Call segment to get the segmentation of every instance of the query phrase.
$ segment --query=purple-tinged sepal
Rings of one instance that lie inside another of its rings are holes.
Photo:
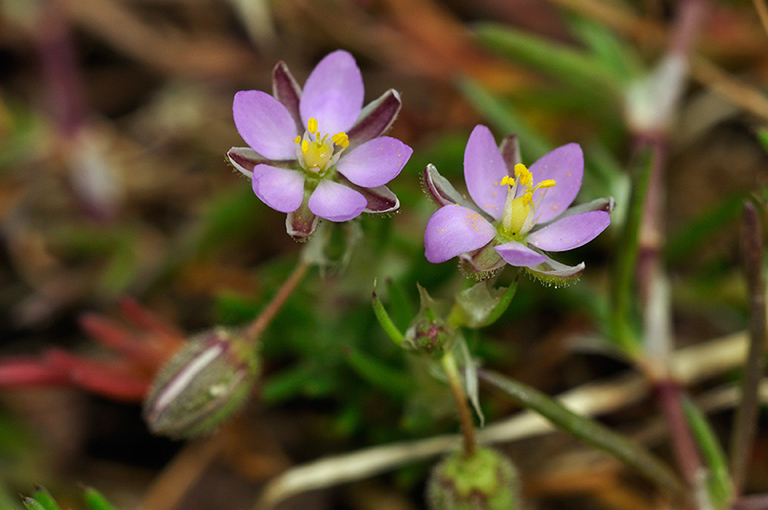
[[[218,327],[195,336],[161,369],[144,404],[143,415],[151,431],[156,434],[177,438],[189,438],[210,432],[240,409],[250,394],[258,374],[259,364],[254,348],[245,341],[238,332]]]
[[[304,128],[299,111],[299,107],[301,95],[301,88],[293,77],[285,63],[282,60],[275,65],[273,72],[273,96],[284,105],[296,122],[298,131],[302,132]]]
[[[440,174],[434,165],[428,164],[422,174],[422,178],[424,190],[431,199],[440,207],[453,204],[457,204],[467,206],[466,202],[458,191],[452,185],[449,181]]]
[[[610,213],[614,210],[616,204],[613,197],[605,197],[596,199],[586,203],[570,207],[558,218],[560,219],[567,216],[584,212],[599,211]]]
[[[459,254],[459,266],[461,271],[466,275],[478,280],[484,280],[493,277],[501,269],[505,266],[506,262],[495,249],[497,244],[494,240],[480,248],[469,252]]]
[[[527,267],[523,268],[529,275],[546,285],[557,287],[563,287],[568,286],[578,281],[585,268],[585,264],[582,262],[575,266],[569,266],[548,258],[545,262],[533,267]]]
[[[503,139],[499,147],[501,155],[507,167],[510,176],[514,176],[514,169],[516,165],[522,163],[521,154],[518,137],[514,134],[510,134]]]
[[[288,235],[298,242],[304,242],[313,234],[316,229],[319,222],[320,218],[310,211],[305,201],[298,209],[288,214],[286,218],[286,228]]]
[[[252,149],[248,147],[232,147],[227,153],[227,158],[234,168],[250,179],[253,175],[253,170],[255,166],[263,164],[285,168],[291,168],[294,166],[292,160],[271,160],[262,156]]]
[[[367,199],[367,205],[363,212],[378,214],[385,214],[397,212],[400,207],[400,202],[396,195],[386,186],[381,186],[373,188],[353,187],[358,191]]]
[[[382,135],[388,131],[394,122],[402,106],[402,102],[399,93],[393,89],[390,89],[377,99],[367,105],[362,111],[359,118],[350,130],[348,134],[351,148]]]

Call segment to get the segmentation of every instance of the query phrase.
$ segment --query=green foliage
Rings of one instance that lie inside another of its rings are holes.
[[[62,510],[50,493],[44,488],[38,487],[31,497],[22,497],[22,502],[27,510]],[[86,486],[83,490],[83,498],[86,504],[87,510],[118,510],[108,502],[96,489]]]

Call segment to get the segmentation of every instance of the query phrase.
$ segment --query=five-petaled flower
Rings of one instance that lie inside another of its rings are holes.
[[[314,231],[320,217],[338,223],[355,218],[362,212],[381,213],[393,212],[399,208],[399,200],[385,185],[400,172],[412,153],[411,148],[396,139],[382,135],[391,125],[399,111],[401,104],[398,92],[390,90],[363,109],[364,89],[361,73],[353,57],[340,49],[324,57],[310,74],[302,91],[283,62],[278,63],[273,72],[273,95],[254,90],[237,92],[234,99],[233,114],[237,129],[250,148],[231,148],[227,155],[232,164],[240,171],[251,178],[254,193],[271,208],[288,214],[286,225],[288,233],[296,239],[304,239]]]
[[[464,154],[464,172],[467,189],[475,204],[464,199],[430,164],[424,173],[426,189],[441,208],[430,217],[425,230],[425,255],[430,262],[437,263],[459,256],[464,268],[474,274],[485,275],[508,264],[525,268],[533,275],[549,283],[564,283],[582,272],[585,265],[567,266],[552,259],[544,252],[561,252],[581,246],[592,240],[609,225],[614,202],[611,198],[599,199],[581,206],[570,207],[581,186],[584,165],[583,154],[579,144],[567,144],[546,154],[527,169],[520,161],[515,136],[508,136],[498,148],[488,127],[477,125],[471,134]]]

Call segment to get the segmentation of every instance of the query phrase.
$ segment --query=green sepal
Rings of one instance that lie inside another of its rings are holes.
[[[40,486],[36,486],[35,491],[31,497],[40,504],[46,510],[60,510],[59,506],[53,497],[48,490]]]
[[[372,304],[375,315],[382,328],[389,337],[398,347],[402,345],[404,337],[392,320],[380,300],[376,291],[377,280],[374,280],[374,286],[372,294]]]
[[[456,302],[450,313],[448,321],[451,326],[477,328],[485,327],[493,323],[500,317],[510,304],[516,292],[519,276],[519,272],[509,287],[491,288],[488,282],[479,282],[467,289],[463,290],[456,295]]]

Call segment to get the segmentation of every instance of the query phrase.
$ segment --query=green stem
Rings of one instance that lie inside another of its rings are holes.
[[[465,456],[470,457],[476,452],[476,435],[471,413],[463,387],[462,379],[453,353],[449,349],[441,359],[442,366],[446,374],[451,391],[457,406],[460,425],[464,440],[463,444]]]

